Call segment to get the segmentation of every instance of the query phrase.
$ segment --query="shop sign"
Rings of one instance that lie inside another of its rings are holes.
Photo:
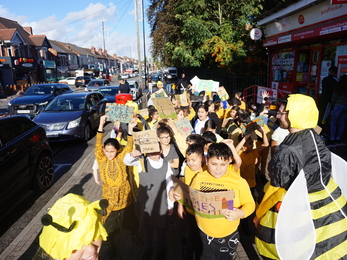
[[[265,40],[263,43],[263,47],[272,46],[270,45],[275,45],[287,42],[291,42],[320,36],[343,31],[347,31],[347,18],[337,22],[333,22],[329,24],[319,26],[291,34],[269,40]]]
[[[347,64],[347,55],[339,55],[338,58],[338,64]]]
[[[30,63],[23,63],[22,66],[25,67],[31,67],[34,65]]]
[[[250,37],[251,39],[256,41],[257,40],[261,39],[262,35],[262,31],[258,28],[253,28],[250,32]]]
[[[51,61],[45,60],[44,59],[43,64],[45,68],[56,68],[56,65],[54,61]]]
[[[331,0],[331,4],[346,4],[347,2],[347,0]]]
[[[266,37],[270,37],[281,34],[288,33],[291,31],[303,29],[303,27],[307,27],[326,22],[330,20],[335,20],[342,17],[346,15],[347,11],[347,5],[340,3],[332,5],[327,1],[323,2],[318,4],[307,8],[294,14],[289,15],[283,18],[269,24],[265,26]],[[285,13],[286,9],[283,10]],[[334,1],[340,1],[336,0]]]

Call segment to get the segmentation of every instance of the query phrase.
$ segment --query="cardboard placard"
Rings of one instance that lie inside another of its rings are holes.
[[[157,98],[164,97],[168,97],[164,89],[159,89],[158,91],[154,92],[151,96],[151,98]]]
[[[149,112],[148,114],[148,110],[146,107],[145,109],[141,109],[137,112],[140,112],[138,114],[142,115],[145,119],[148,118]]]
[[[142,152],[140,153],[148,153],[159,152],[160,150],[158,139],[156,131],[151,129],[152,130],[148,130],[137,132],[133,132],[133,137],[136,149],[140,151]]]
[[[188,106],[189,104],[187,98],[187,94],[185,93],[177,95],[175,95],[175,97],[176,99],[180,105],[181,106]]]
[[[218,93],[217,91],[219,98],[222,100],[220,101],[225,101],[229,99],[229,96],[227,92],[224,87],[219,87],[218,89]]]
[[[199,79],[196,75],[195,77],[190,80],[190,81],[192,84],[192,90],[199,91],[206,91],[217,92],[219,87],[219,82],[218,82],[211,80],[205,80]]]
[[[113,103],[109,105],[108,105],[106,110],[105,112],[107,119],[107,120],[115,122],[131,123],[132,118],[134,117],[134,113],[135,113],[134,107],[127,106],[127,105]]]
[[[175,110],[169,98],[167,97],[160,97],[162,98],[158,98],[152,99],[153,103],[153,104],[158,111],[160,119],[161,118],[169,118],[176,119],[177,117],[176,111]]]
[[[186,138],[186,137],[192,133],[193,129],[192,125],[191,124],[188,120],[182,119],[174,122],[178,131],[180,132],[182,136]]]
[[[235,195],[234,191],[206,192],[208,193],[198,191],[187,185],[175,177],[173,175],[174,188],[176,192],[180,193],[182,199],[179,201],[184,205],[194,211],[195,214],[201,217],[206,218],[225,218],[225,216],[221,213],[223,209],[228,209],[232,210],[234,205],[234,199]]]

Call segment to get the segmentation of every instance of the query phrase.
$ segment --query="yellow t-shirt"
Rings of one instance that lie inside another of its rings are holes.
[[[218,109],[215,113],[217,114],[218,118],[223,119],[224,118],[225,110],[222,108]]]
[[[234,208],[238,208],[243,210],[245,214],[244,218],[252,214],[255,209],[255,204],[247,182],[237,173],[239,172],[234,171],[233,167],[229,167],[229,169],[225,175],[219,178],[215,178],[206,171],[200,173],[193,179],[191,187],[197,190],[201,190],[204,186],[210,189],[221,190],[233,190],[235,193],[234,204]],[[219,238],[225,237],[236,231],[240,222],[240,219],[233,221],[229,221],[225,218],[203,218],[197,215],[195,215],[197,223],[200,229],[206,234],[212,237]]]
[[[259,154],[257,150],[258,149],[253,149],[251,152],[247,153],[242,152],[240,155],[242,162],[240,169],[240,173],[243,178],[247,180],[248,183],[250,188],[252,188],[256,186],[256,166],[255,166],[257,158],[259,158]]]

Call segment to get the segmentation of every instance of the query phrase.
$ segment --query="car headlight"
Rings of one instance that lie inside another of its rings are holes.
[[[12,103],[10,102],[8,102],[8,106],[12,106]]]
[[[74,128],[79,126],[81,119],[81,117],[79,117],[79,118],[70,122],[69,123],[67,127],[67,129],[69,129]]]
[[[37,106],[44,106],[48,104],[48,101],[45,102],[37,104],[39,105]]]
[[[57,124],[53,124],[51,125],[49,130],[55,131],[60,130],[62,130],[64,128],[65,124],[66,123],[55,123]]]

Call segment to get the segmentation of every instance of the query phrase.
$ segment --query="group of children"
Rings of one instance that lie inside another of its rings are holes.
[[[144,230],[145,250],[142,260],[150,259],[153,253],[153,248],[157,248],[156,259],[165,260],[166,227],[169,223],[168,216],[176,213],[186,222],[185,249],[185,259],[234,259],[239,239],[238,227],[242,219],[242,228],[248,227],[252,222],[247,219],[255,211],[257,165],[262,152],[269,147],[269,129],[257,127],[251,129],[247,127],[258,114],[268,114],[269,109],[263,104],[257,107],[256,104],[245,104],[241,97],[241,93],[236,93],[234,97],[228,100],[225,109],[222,101],[203,96],[202,101],[194,102],[187,107],[181,107],[174,97],[170,98],[177,114],[177,119],[160,118],[158,111],[153,105],[148,106],[148,116],[144,118],[138,114],[131,124],[122,124],[112,129],[111,137],[103,142],[103,134],[106,117],[102,115],[96,139],[96,161],[93,167],[94,180],[98,185],[102,185],[102,197],[109,202],[107,213],[103,218],[103,223],[108,235],[103,244],[101,259],[113,259],[115,255],[113,251],[113,239],[116,232],[123,228],[129,229],[135,243],[142,245],[142,239],[139,234]],[[174,177],[178,178],[185,184],[198,191],[205,192],[234,191],[233,208],[223,209],[219,218],[207,218],[195,213],[193,209],[181,204],[184,200],[174,187]],[[149,129],[156,129],[160,151],[144,154],[135,148],[131,133]],[[185,136],[176,128],[176,120],[185,120],[190,122],[193,130],[191,134]],[[153,231],[157,233],[157,246],[153,245]],[[265,104],[266,93],[262,96]]]
[[[171,215],[176,208],[178,216],[186,221],[186,242],[185,259],[231,259],[235,254],[239,237],[237,229],[241,218],[246,233],[250,232],[249,224],[253,223],[246,218],[255,211],[255,200],[257,195],[255,191],[258,168],[258,162],[263,150],[268,151],[269,139],[264,129],[259,126],[250,131],[246,126],[257,116],[268,113],[269,108],[261,104],[257,107],[253,102],[247,106],[241,97],[241,93],[236,93],[234,97],[228,100],[226,108],[222,108],[223,104],[221,100],[213,101],[211,97],[204,96],[202,101],[192,103],[187,107],[181,107],[174,96],[170,97],[176,110],[177,119],[160,118],[158,111],[153,105],[148,105],[148,116],[142,120],[137,120],[137,131],[152,129],[156,130],[160,147],[160,152],[143,154],[135,149],[125,155],[123,162],[137,175],[137,184],[132,185],[137,215],[140,225],[140,229],[144,230],[146,249],[142,259],[150,259],[153,249],[153,231],[157,231],[157,259],[165,259],[165,237],[167,221],[167,215]],[[224,218],[205,218],[194,214],[193,210],[183,206],[181,194],[174,192],[172,176],[178,177],[187,185],[199,191],[234,191],[236,195],[234,199],[234,208],[223,210]],[[177,129],[175,123],[178,120],[191,121],[193,132],[185,138]],[[181,200],[175,208],[172,201]],[[268,94],[264,93],[263,98],[265,103]],[[119,132],[112,135],[119,137]]]

